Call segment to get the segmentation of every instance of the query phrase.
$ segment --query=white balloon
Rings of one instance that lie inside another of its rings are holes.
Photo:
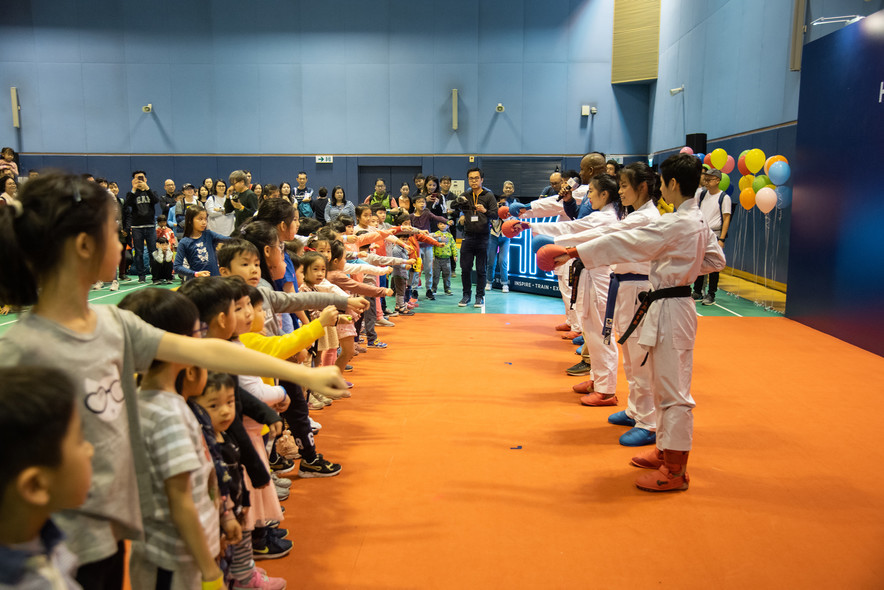
[[[775,190],[768,187],[764,187],[757,192],[755,201],[757,206],[762,213],[767,214],[775,208],[777,201],[777,196]]]

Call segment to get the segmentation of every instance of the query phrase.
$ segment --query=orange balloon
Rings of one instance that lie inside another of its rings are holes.
[[[751,186],[741,191],[739,198],[741,206],[747,210],[751,210],[755,205],[755,200],[756,194]]]
[[[769,174],[769,170],[772,165],[777,162],[780,161],[788,163],[788,160],[784,157],[780,155],[776,155],[769,157],[766,161],[764,165],[764,170],[766,175]]]

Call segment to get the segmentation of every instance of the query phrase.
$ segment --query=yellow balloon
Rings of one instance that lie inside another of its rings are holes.
[[[741,177],[739,181],[738,186],[741,192],[747,188],[751,188],[755,179],[755,175],[746,175]]]
[[[711,152],[710,157],[711,165],[717,169],[722,169],[727,162],[727,152],[721,148],[717,148]]]
[[[763,151],[757,148],[752,150],[746,155],[745,160],[746,167],[754,174],[761,170],[765,163],[765,155]]]

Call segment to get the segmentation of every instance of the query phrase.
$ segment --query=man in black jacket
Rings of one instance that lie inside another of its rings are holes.
[[[463,214],[463,228],[464,236],[461,247],[461,263],[463,298],[457,305],[464,307],[469,304],[471,296],[471,277],[474,259],[477,273],[476,298],[474,307],[480,308],[484,306],[484,300],[486,281],[486,266],[490,227],[490,222],[498,218],[496,200],[492,192],[483,188],[484,175],[480,168],[475,167],[468,170],[467,177],[470,189],[459,196],[454,206]]]
[[[147,243],[148,255],[152,257],[153,253],[156,249],[156,205],[160,200],[147,184],[145,171],[140,170],[133,172],[132,185],[132,190],[127,193],[123,207],[123,215],[124,229],[132,238],[134,253],[134,268],[139,277],[139,283],[145,283],[147,271],[144,260],[144,247]]]

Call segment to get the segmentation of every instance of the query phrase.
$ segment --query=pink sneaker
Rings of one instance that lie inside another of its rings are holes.
[[[285,590],[287,584],[285,580],[281,578],[275,578],[269,577],[263,569],[259,568],[255,568],[251,576],[248,580],[243,582],[239,581],[235,581],[233,586],[234,590],[250,590],[254,589],[269,590]]]

